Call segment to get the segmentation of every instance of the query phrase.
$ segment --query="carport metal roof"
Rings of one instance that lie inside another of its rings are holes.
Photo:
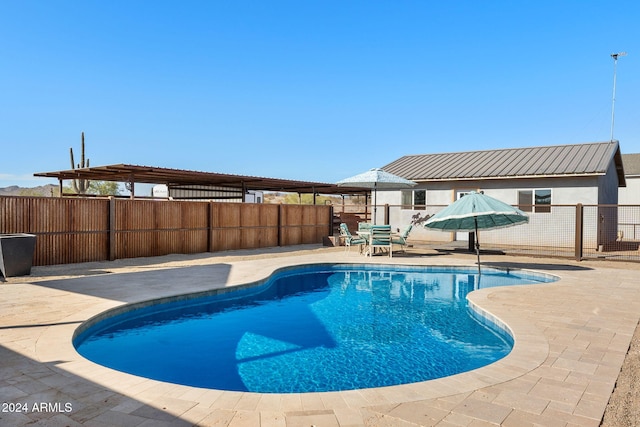
[[[165,184],[170,187],[189,185],[198,185],[217,186],[249,190],[276,191],[302,193],[337,194],[359,194],[370,193],[369,189],[353,187],[339,187],[335,184],[283,179],[186,170],[135,165],[117,164],[111,165],[50,172],[35,173],[34,176],[56,178],[61,182],[65,180],[80,179],[102,181],[111,181],[129,183]]]

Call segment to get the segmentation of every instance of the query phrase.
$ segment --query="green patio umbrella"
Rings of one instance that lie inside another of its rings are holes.
[[[478,235],[478,230],[490,230],[514,226],[528,222],[529,218],[523,211],[494,198],[488,196],[481,192],[470,192],[427,220],[424,225],[425,227],[447,232],[460,231],[475,232],[476,242],[475,246],[479,272],[480,274],[480,247]]]

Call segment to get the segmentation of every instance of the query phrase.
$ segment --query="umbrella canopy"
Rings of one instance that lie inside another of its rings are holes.
[[[482,193],[471,192],[427,220],[423,226],[443,231],[473,231],[476,235],[476,252],[478,259],[478,267],[480,272],[480,267],[478,230],[489,230],[503,228],[527,223],[529,218],[523,211]]]
[[[373,202],[374,215],[373,219],[375,224],[377,189],[395,189],[408,188],[417,185],[416,183],[385,171],[379,168],[373,168],[368,171],[337,182],[336,185],[341,186],[348,186],[355,187],[370,188],[374,190],[374,204]]]
[[[416,183],[385,171],[379,168],[372,168],[370,170],[352,177],[341,180],[336,183],[339,186],[349,186],[376,189],[390,189],[405,188],[415,186]]]

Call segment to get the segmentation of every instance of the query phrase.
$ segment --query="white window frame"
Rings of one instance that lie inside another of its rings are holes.
[[[401,209],[406,210],[426,210],[427,196],[426,189],[415,189],[413,190],[401,190]],[[420,191],[424,193],[424,204],[416,205],[416,192]],[[410,204],[406,203],[406,195],[410,194]]]
[[[551,207],[553,200],[553,188],[530,188],[528,189],[517,189],[517,204],[518,208],[528,213],[551,213]],[[542,203],[540,204],[536,203],[536,191],[549,191],[549,203]],[[530,193],[531,200],[531,204],[522,204],[520,198],[520,194],[526,192]]]

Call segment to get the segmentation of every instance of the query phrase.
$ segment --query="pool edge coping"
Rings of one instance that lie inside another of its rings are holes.
[[[41,358],[52,358],[57,361],[56,366],[88,379],[118,392],[129,395],[132,383],[143,395],[148,391],[152,396],[154,389],[172,387],[185,392],[195,389],[203,391],[201,400],[193,399],[196,403],[207,404],[213,395],[218,395],[219,404],[214,409],[237,410],[236,404],[239,397],[246,394],[260,396],[329,396],[338,394],[347,402],[354,402],[356,407],[367,408],[383,404],[396,404],[454,395],[501,383],[521,376],[540,366],[547,357],[549,345],[542,331],[513,317],[508,308],[496,303],[489,298],[492,294],[506,290],[519,289],[519,285],[503,287],[488,288],[472,291],[467,297],[471,306],[488,316],[492,316],[508,327],[514,339],[514,348],[506,357],[483,367],[446,377],[414,383],[354,390],[301,393],[263,393],[209,389],[181,385],[145,378],[111,369],[85,359],[75,349],[72,342],[78,324],[56,326],[55,331],[50,327],[43,331],[36,343],[36,353],[41,362],[48,363]],[[263,283],[277,272],[302,265],[335,264],[389,265],[390,264],[339,262],[306,262],[301,264],[293,260],[275,267],[259,280],[238,284],[230,283],[218,288],[201,292],[226,292],[255,283]],[[178,297],[174,295],[130,303],[110,300],[112,307],[85,310],[94,311],[93,318],[109,310],[133,304]],[[469,265],[439,265],[437,267],[467,269]],[[395,265],[425,267],[418,264],[391,264]],[[548,286],[553,284],[545,283],[526,286]],[[539,272],[544,275],[562,278],[552,274]]]

